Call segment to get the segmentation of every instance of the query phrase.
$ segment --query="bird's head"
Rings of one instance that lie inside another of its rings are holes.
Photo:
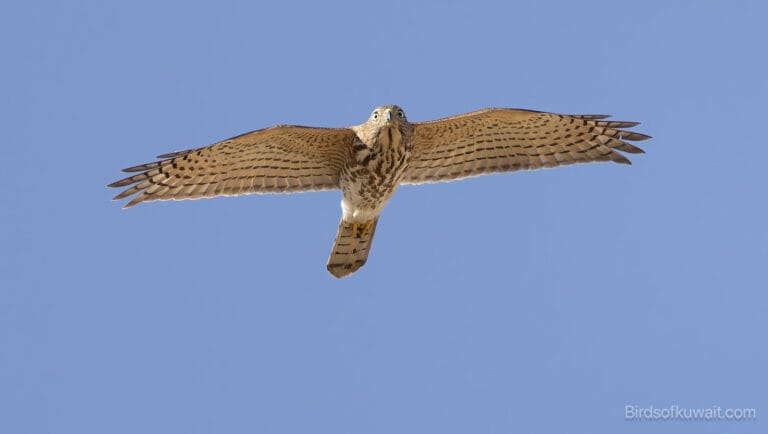
[[[369,122],[376,125],[396,125],[404,123],[407,123],[407,119],[403,110],[399,106],[393,105],[387,105],[376,108],[370,115]]]
[[[376,108],[371,114],[368,120],[364,123],[353,128],[362,141],[370,146],[388,146],[391,144],[401,144],[410,145],[410,138],[412,135],[413,126],[408,122],[404,112],[401,108],[395,105],[387,105]]]

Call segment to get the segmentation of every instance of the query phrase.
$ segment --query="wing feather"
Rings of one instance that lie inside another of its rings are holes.
[[[477,111],[433,121],[414,124],[414,136],[413,153],[402,184],[415,184],[455,180],[490,173],[529,170],[596,161],[611,161],[623,164],[631,164],[629,160],[618,151],[634,154],[643,153],[642,149],[627,142],[645,140],[651,137],[635,132],[621,130],[640,124],[636,122],[602,120],[609,115],[567,115],[516,109],[494,109]]]
[[[277,126],[251,132],[204,147],[159,155],[160,160],[127,168],[123,172],[137,173],[112,183],[108,187],[129,187],[114,197],[116,201],[136,194],[124,207],[129,207],[141,202],[164,200],[194,199],[213,196],[270,193],[285,193],[334,189],[339,188],[339,172],[356,135],[351,129],[341,128],[337,129],[296,126]]]

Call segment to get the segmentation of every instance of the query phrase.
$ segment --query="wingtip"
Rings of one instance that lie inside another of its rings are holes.
[[[631,160],[622,154],[614,151],[611,155],[611,161],[612,161],[619,164],[623,164],[630,165],[632,164]]]
[[[122,172],[129,173],[145,171],[152,168],[156,164],[154,163],[147,163],[139,165],[138,165],[125,168],[121,170]]]
[[[139,195],[135,197],[130,201],[128,202],[122,207],[122,209],[126,209],[130,208],[143,201],[143,199],[141,199],[141,195]]]
[[[622,135],[622,138],[627,140],[638,141],[642,141],[650,139],[654,138],[653,137],[642,133],[632,132],[628,132],[624,131]]]
[[[124,193],[121,192],[121,193],[111,198],[111,201],[115,202],[121,200],[123,197],[120,196]],[[136,204],[132,204],[129,202],[121,207],[123,210],[131,207]]]
[[[613,115],[603,114],[588,114],[586,115],[570,115],[570,116],[583,119],[590,120],[596,120],[609,118]]]
[[[186,155],[196,150],[197,149],[188,149],[186,150],[176,151],[159,155],[155,158],[160,159],[168,159]]]
[[[133,204],[125,204],[119,209],[124,210],[125,210],[133,206]],[[117,201],[121,199],[112,198],[112,201]]]

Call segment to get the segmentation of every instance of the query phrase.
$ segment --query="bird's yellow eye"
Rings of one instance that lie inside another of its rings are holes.
[[[379,114],[378,111],[374,111],[372,115],[372,119],[375,120],[377,120],[379,118]]]
[[[398,110],[397,112],[397,116],[400,118],[405,118],[405,114],[404,114],[403,110]]]

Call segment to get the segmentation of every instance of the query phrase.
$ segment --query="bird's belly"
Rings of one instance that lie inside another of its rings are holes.
[[[346,180],[342,179],[343,198],[341,204],[344,220],[353,223],[363,223],[371,220],[379,215],[396,190],[401,178],[401,171],[395,171],[393,174],[398,176],[389,177],[381,176],[375,173],[364,170]]]

